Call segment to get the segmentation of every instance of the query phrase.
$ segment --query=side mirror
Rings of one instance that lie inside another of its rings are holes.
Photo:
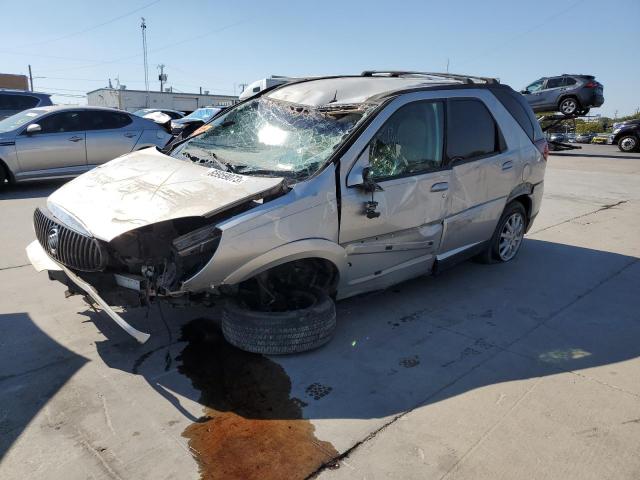
[[[521,90],[520,93],[524,95],[529,94],[529,92],[525,89]]]
[[[370,193],[377,191],[383,191],[383,188],[373,180],[370,167],[368,165],[362,169],[362,183],[357,187],[365,192]]]
[[[27,135],[30,135],[42,131],[42,127],[38,124],[37,123],[33,123],[28,126],[26,130]]]

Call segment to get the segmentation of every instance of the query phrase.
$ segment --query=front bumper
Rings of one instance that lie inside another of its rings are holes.
[[[97,303],[107,315],[130,335],[136,339],[139,343],[145,343],[151,336],[147,333],[141,332],[129,324],[112,309],[101,297],[93,286],[88,283],[66,267],[54,261],[45,251],[37,240],[35,240],[25,248],[29,260],[37,271],[40,272],[45,270],[53,272],[60,272],[64,273],[71,283],[83,291]]]

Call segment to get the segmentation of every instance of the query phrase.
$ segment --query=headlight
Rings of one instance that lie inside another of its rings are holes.
[[[220,240],[222,232],[214,225],[208,225],[181,236],[177,237],[172,242],[179,256],[183,257],[199,253],[209,252],[215,250]]]
[[[614,135],[618,133],[621,129],[622,128],[617,128],[613,130],[613,133]]]

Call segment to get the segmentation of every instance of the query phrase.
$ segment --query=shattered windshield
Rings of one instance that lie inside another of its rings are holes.
[[[285,176],[299,179],[311,175],[321,168],[341,141],[375,106],[367,104],[345,105],[331,105],[314,108],[260,97],[242,104],[203,127],[203,132],[182,144],[171,155],[175,157],[189,160],[202,165],[236,173],[272,176]]]

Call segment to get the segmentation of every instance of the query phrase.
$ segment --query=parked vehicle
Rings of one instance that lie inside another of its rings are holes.
[[[141,117],[145,117],[150,114],[158,112],[168,115],[171,119],[175,120],[183,118],[186,114],[183,112],[170,109],[164,109],[144,108],[146,109],[141,109],[134,112],[133,114]]]
[[[242,101],[257,95],[259,93],[269,88],[287,83],[293,81],[302,80],[300,78],[281,76],[273,76],[257,80],[251,83],[243,90],[239,96],[239,100]]]
[[[0,89],[0,120],[8,117],[27,109],[52,105],[50,94],[19,90]]]
[[[618,145],[619,149],[624,152],[640,151],[640,120],[632,120],[630,121],[621,123],[613,130],[612,137],[612,143]]]
[[[0,121],[0,183],[36,179],[72,177],[126,153],[152,146],[163,147],[171,137],[169,133],[151,121],[119,110],[99,107],[72,107],[51,106],[26,110]]]
[[[577,135],[574,133],[567,133],[566,136],[566,141],[570,143],[576,143],[576,141]]]
[[[605,144],[610,143],[610,134],[604,133],[598,133],[592,137],[591,142],[593,144]]]
[[[554,132],[549,134],[549,141],[558,142],[563,142],[567,141],[567,136],[563,133],[558,132]]]
[[[223,107],[217,107],[209,106],[207,107],[203,107],[196,110],[190,114],[180,119],[172,121],[171,125],[172,131],[176,134],[180,132],[187,124],[197,125],[201,125],[207,122],[223,109]]]
[[[417,276],[441,270],[473,256],[486,263],[513,261],[541,206],[548,145],[535,116],[521,95],[491,79],[444,74],[389,72],[365,72],[360,76],[328,77],[284,85],[235,106],[217,116],[202,131],[177,145],[168,156],[152,148],[119,158],[60,187],[33,216],[37,239],[26,250],[33,265],[68,286],[70,292],[88,294],[111,318],[142,343],[150,336],[130,326],[109,304],[136,306],[155,301],[207,304],[213,296],[227,297],[222,323],[225,338],[238,347],[264,353],[288,353],[317,347],[330,339],[336,321],[333,300],[383,288]]]
[[[593,133],[584,133],[582,134],[578,134],[575,139],[576,143],[580,143],[584,144],[587,143],[591,143],[592,138],[596,135]]]
[[[543,77],[530,84],[521,92],[535,112],[556,111],[568,116],[579,115],[586,115],[592,107],[600,107],[604,102],[603,85],[595,80],[595,76],[587,75],[562,74],[554,77]]]

